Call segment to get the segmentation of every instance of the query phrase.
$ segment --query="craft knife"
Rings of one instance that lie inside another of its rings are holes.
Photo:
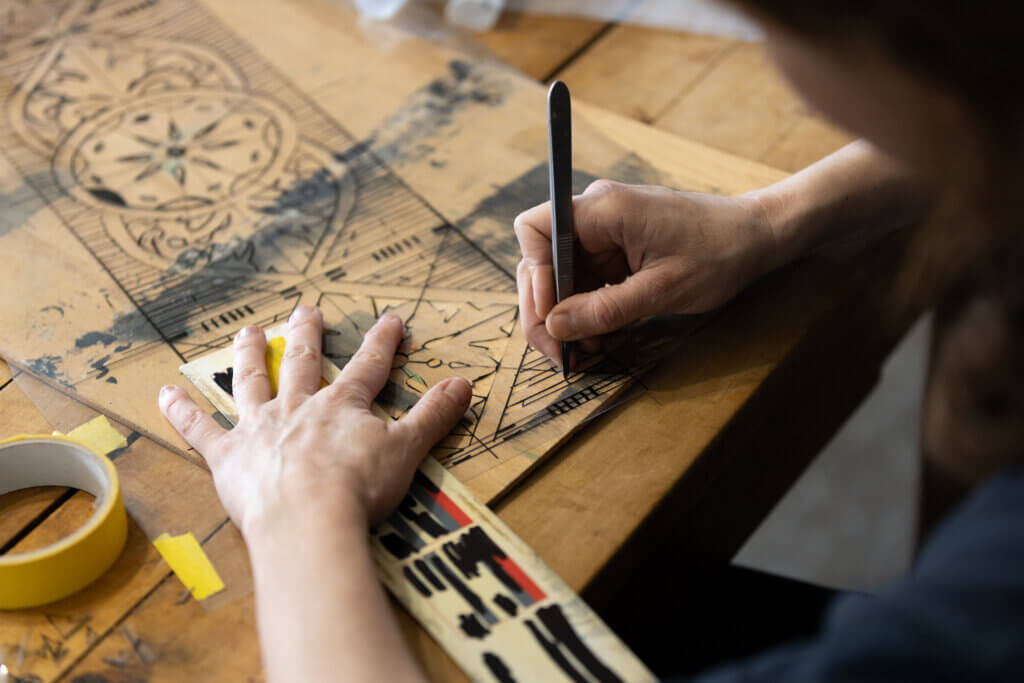
[[[574,233],[572,195],[571,110],[569,89],[562,81],[554,81],[548,91],[548,125],[549,181],[552,227],[552,256],[555,284],[556,303],[560,302],[574,294]],[[572,347],[571,342],[561,342],[561,355],[563,378],[568,380]]]

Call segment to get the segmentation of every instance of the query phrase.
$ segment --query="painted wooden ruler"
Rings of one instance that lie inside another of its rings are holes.
[[[424,459],[408,493],[392,516],[372,530],[372,551],[380,579],[472,679],[502,681],[652,681],[656,678],[608,627],[520,538],[432,457]],[[237,412],[229,390],[233,349],[226,348],[182,366],[181,370],[230,422],[237,421]],[[331,382],[338,376],[339,368],[325,358],[322,369],[324,381]],[[267,331],[272,346],[280,350],[285,324]]]

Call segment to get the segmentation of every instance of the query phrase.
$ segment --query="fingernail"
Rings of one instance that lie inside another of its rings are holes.
[[[311,306],[299,306],[294,310],[289,319],[289,325],[297,321],[301,318],[305,318],[319,314],[319,309]]]
[[[562,341],[569,341],[573,340],[575,333],[572,316],[569,313],[562,311],[551,313],[546,320],[545,326],[550,335],[555,338]]]
[[[160,390],[159,395],[162,397],[168,394],[176,388],[174,385],[164,385]]]
[[[468,381],[460,377],[449,380],[444,390],[449,397],[458,402],[465,401],[471,391],[471,387]]]
[[[238,338],[250,336],[255,334],[259,331],[258,327],[254,325],[250,325],[245,327],[240,330],[236,336],[236,340]]]

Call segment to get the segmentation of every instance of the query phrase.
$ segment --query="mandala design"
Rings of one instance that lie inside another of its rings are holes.
[[[68,181],[64,189],[82,203],[134,213],[145,212],[152,216],[191,215],[222,207],[268,177],[279,173],[287,156],[295,149],[296,135],[291,118],[270,101],[243,93],[186,90],[135,99],[82,125],[60,145],[56,157],[56,169],[71,171],[61,181]]]
[[[487,486],[518,475],[548,449],[547,441],[560,433],[551,425],[627,381],[616,367],[601,375],[581,375],[568,383],[514,333],[518,311],[513,279],[496,258],[512,239],[504,224],[491,240],[472,239],[458,224],[453,225],[380,160],[376,143],[354,137],[234,38],[209,26],[217,23],[190,2],[74,0],[42,6],[2,0],[0,36],[17,44],[9,61],[0,53],[0,91],[5,97],[6,116],[0,116],[0,141],[53,211],[126,293],[137,310],[117,315],[110,328],[64,340],[62,373],[79,387],[89,378],[111,384],[151,347],[167,343],[185,361],[225,347],[243,325],[277,326],[300,304],[319,305],[328,324],[324,354],[343,366],[375,320],[385,311],[400,315],[408,331],[378,404],[398,419],[431,387],[454,373],[472,382],[473,398],[468,414],[434,453],[467,478],[516,460]],[[416,108],[471,80],[471,65],[452,61],[450,74],[433,82],[411,101]],[[192,35],[217,48],[188,43]]]
[[[27,141],[42,153],[51,153],[64,136],[87,120],[131,98],[163,92],[197,88],[241,88],[245,81],[237,71],[213,53],[198,47],[161,41],[137,41],[114,36],[83,34],[61,39],[53,45],[8,104],[11,122]]]
[[[245,80],[236,69],[208,50],[193,45],[83,33],[58,39],[7,104],[11,121],[24,140],[51,157],[54,176],[63,191],[80,204],[99,210],[105,233],[134,259],[159,269],[193,270],[213,264],[222,269],[274,273],[302,273],[308,268],[315,251],[334,220],[343,219],[354,201],[354,187],[345,164],[312,143],[300,140],[294,118],[279,103],[244,90]]]

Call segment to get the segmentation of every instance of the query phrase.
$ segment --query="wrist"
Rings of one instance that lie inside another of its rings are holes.
[[[804,222],[799,201],[782,182],[746,193],[742,197],[751,203],[755,228],[759,233],[762,249],[759,276],[782,267],[799,258],[804,250],[802,226]]]
[[[345,495],[297,497],[289,503],[263,508],[246,518],[239,528],[252,554],[267,548],[279,553],[284,548],[302,546],[307,539],[321,539],[326,537],[355,536],[365,538],[370,528],[367,513],[362,504],[350,496]]]
[[[767,191],[769,187],[747,193],[739,197],[746,202],[749,223],[753,237],[750,241],[752,255],[748,258],[751,281],[782,266],[787,262],[778,226],[782,216],[782,203],[776,195]]]

